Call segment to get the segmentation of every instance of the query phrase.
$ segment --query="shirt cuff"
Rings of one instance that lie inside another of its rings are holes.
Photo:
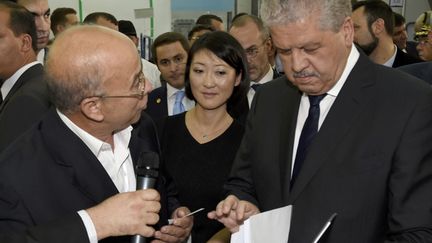
[[[94,225],[90,217],[86,211],[84,210],[79,210],[78,213],[82,220],[86,229],[89,239],[90,243],[97,243],[98,241],[97,237],[97,233]]]

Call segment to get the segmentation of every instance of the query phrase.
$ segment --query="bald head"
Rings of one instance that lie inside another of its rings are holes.
[[[54,102],[58,109],[64,112],[69,112],[76,111],[81,101],[85,98],[92,96],[105,95],[104,84],[113,80],[125,80],[136,68],[140,68],[140,60],[135,47],[128,37],[116,31],[100,26],[77,26],[69,29],[59,35],[50,50],[46,65],[47,73],[49,77],[49,85],[54,97]],[[130,66],[131,70],[127,70]]]

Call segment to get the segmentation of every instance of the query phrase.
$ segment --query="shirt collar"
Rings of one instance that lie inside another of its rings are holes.
[[[392,67],[394,63],[396,56],[397,52],[397,48],[398,49],[396,45],[394,45],[394,51],[393,55],[382,65],[389,67]]]
[[[166,83],[167,89],[167,97],[168,99],[172,97],[173,96],[175,96],[176,92],[180,90],[184,91],[184,88],[180,89],[175,88],[168,83]]]
[[[15,72],[12,76],[5,80],[1,88],[2,97],[5,98],[23,73],[33,66],[41,63],[38,61],[34,61],[32,62],[27,64],[23,66]]]
[[[76,125],[67,117],[58,110],[57,112],[61,119],[69,129],[81,139],[97,158],[101,151],[108,143],[104,142],[90,134]],[[132,127],[128,125],[128,127],[114,134],[114,138],[113,139],[116,146],[126,147],[127,148],[129,144],[131,136]]]
[[[352,45],[350,53],[348,57],[347,63],[341,76],[334,86],[327,92],[328,95],[336,97],[342,88],[347,79],[348,76],[357,62],[359,58],[360,55],[357,49],[354,45]]]
[[[273,70],[270,65],[269,63],[269,70],[259,81],[255,82],[250,82],[250,85],[257,84],[263,84],[268,82],[272,80],[273,80],[274,71]]]

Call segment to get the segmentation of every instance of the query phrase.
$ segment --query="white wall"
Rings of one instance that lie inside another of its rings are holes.
[[[150,18],[140,19],[136,19],[134,15],[134,9],[150,8],[150,0],[129,0],[125,1],[113,0],[82,0],[82,6],[83,14],[82,18],[93,12],[100,11],[111,13],[119,20],[124,19],[132,21],[136,27],[138,35],[142,33],[151,37],[151,23]],[[154,16],[154,21],[153,38],[160,34],[171,30],[171,0],[153,0]],[[72,7],[79,12],[79,0],[49,0],[50,7],[52,11],[56,8],[61,7]]]

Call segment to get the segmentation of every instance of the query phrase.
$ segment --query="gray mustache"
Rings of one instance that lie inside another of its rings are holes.
[[[317,74],[319,73],[306,71],[302,71],[300,72],[295,72],[293,75],[294,78],[299,78],[314,77],[318,77],[321,75]]]

